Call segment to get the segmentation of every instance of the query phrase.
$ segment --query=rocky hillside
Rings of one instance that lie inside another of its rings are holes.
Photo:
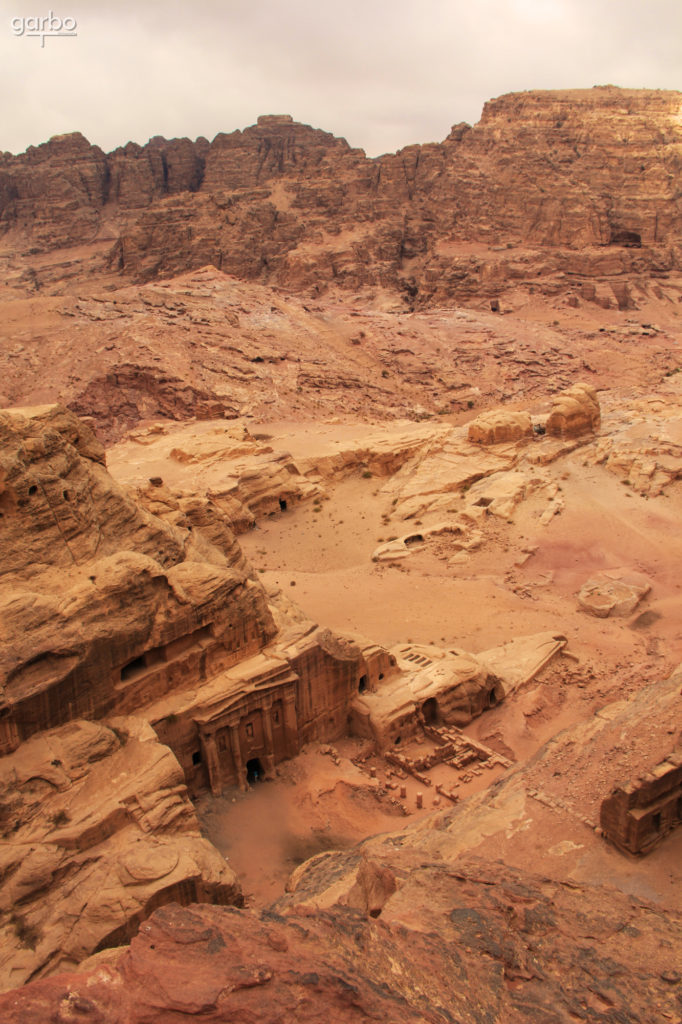
[[[586,378],[598,389],[637,384],[652,390],[679,367],[677,304],[645,296],[645,281],[636,288],[638,308],[626,313],[589,304],[571,310],[562,298],[528,302],[516,315],[498,315],[489,310],[429,309],[414,313],[372,308],[358,300],[312,302],[299,296],[288,296],[271,287],[238,281],[210,266],[169,280],[74,295],[39,295],[4,302],[0,336],[0,407],[61,402],[81,416],[88,416],[105,444],[118,439],[142,421],[254,417],[265,422],[280,418],[320,419],[340,414],[377,421],[466,415],[503,402],[545,401],[548,395]]]
[[[552,294],[571,289],[594,298],[594,281],[616,281],[616,304],[627,309],[632,280],[653,280],[660,289],[679,270],[682,221],[678,184],[682,156],[681,93],[610,88],[511,94],[487,103],[477,126],[456,125],[443,143],[413,146],[372,160],[332,134],[294,122],[289,116],[263,116],[255,126],[195,142],[154,138],[144,147],[131,143],[107,155],[78,133],[57,137],[18,156],[0,155],[0,252],[8,280],[23,288],[49,287],[92,270],[141,281],[211,265],[241,278],[317,294],[329,287],[389,290],[411,308],[499,295],[517,283]]]
[[[164,907],[145,922],[130,948],[116,963],[82,973],[49,978],[0,997],[0,1009],[6,1024],[79,1021],[101,1024],[158,1024],[175,1020],[293,1022],[386,1020],[396,1024],[529,1024],[568,1024],[571,1020],[631,1024],[644,1020],[678,1020],[679,975],[674,950],[682,938],[679,917],[606,887],[595,890],[576,884],[559,884],[497,864],[465,857],[454,867],[442,861],[429,861],[409,851],[398,854],[401,877],[397,893],[394,873],[352,852],[358,880],[356,901],[313,912],[302,906],[285,915],[267,911],[258,916],[218,907]],[[391,913],[366,914],[368,889],[394,892]]]

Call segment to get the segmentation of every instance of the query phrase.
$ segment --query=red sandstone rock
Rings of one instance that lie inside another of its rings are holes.
[[[72,968],[92,952],[129,941],[151,907],[170,902],[242,903],[241,891],[233,871],[200,832],[180,766],[168,748],[161,745],[153,730],[141,720],[118,718],[109,724],[75,721],[26,742],[16,753],[0,758],[0,936],[0,988],[8,988],[45,973]]]
[[[486,445],[517,441],[534,435],[530,414],[502,409],[496,409],[485,413],[478,417],[469,424],[468,431],[468,439],[472,442]]]
[[[455,1020],[476,1024],[522,1024],[590,1018],[597,999],[616,1015],[649,1019],[654,1004],[661,1019],[674,1019],[677,989],[675,951],[682,937],[678,916],[663,917],[647,905],[611,889],[559,884],[484,861],[463,857],[454,868],[397,850],[389,856],[399,864],[404,881],[375,921],[343,906],[316,913],[304,909],[258,915],[216,907],[163,907],[144,923],[127,952],[116,963],[85,974],[59,975],[0,997],[0,1013],[5,1024],[66,1024],[76,1019],[101,1024],[160,1024],[185,1017],[204,1022],[352,1022],[373,1019],[409,1024],[443,1024]],[[317,874],[325,875],[325,857],[317,862]],[[427,893],[428,907],[414,915]],[[357,853],[334,856],[358,861]]]
[[[357,290],[367,285],[389,289],[411,308],[478,296],[494,299],[519,280],[552,294],[567,290],[563,275],[570,273],[573,288],[601,277],[614,305],[627,310],[634,302],[628,282],[680,268],[675,246],[682,228],[672,172],[680,139],[679,93],[607,88],[512,94],[488,102],[476,126],[457,126],[443,143],[415,146],[371,160],[339,138],[281,116],[266,116],[250,128],[197,141],[152,139],[144,148],[131,143],[107,156],[77,134],[60,137],[20,155],[0,157],[0,225],[24,254],[97,240],[100,261],[136,279],[174,274],[210,263],[227,272],[301,291],[332,285]],[[471,252],[449,251],[463,243],[475,245]],[[95,256],[92,250],[83,259],[82,271]]]
[[[222,552],[204,534],[168,525],[142,509],[105,471],[102,450],[89,429],[64,409],[48,407],[0,414],[2,523],[0,571],[3,632],[0,638],[1,699],[4,714],[0,724],[0,750],[13,750],[22,739],[75,718],[131,711],[183,682],[195,682],[256,652],[276,633],[262,587],[245,577],[245,563],[225,533]]]
[[[561,437],[573,437],[596,432],[599,428],[601,420],[599,402],[595,389],[585,384],[575,384],[557,396],[553,401],[552,409],[546,421],[546,431],[549,435]]]

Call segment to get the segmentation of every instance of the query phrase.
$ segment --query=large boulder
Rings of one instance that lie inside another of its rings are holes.
[[[616,579],[601,579],[595,578],[587,581],[578,593],[578,603],[583,610],[596,617],[605,618],[611,615],[616,616],[626,616],[632,613],[640,602],[650,591],[650,585]]]
[[[546,422],[546,434],[559,437],[573,437],[598,432],[601,420],[599,402],[595,388],[583,383],[577,383],[554,397],[552,409]]]
[[[512,411],[501,408],[485,412],[469,423],[468,430],[468,438],[472,443],[491,445],[506,442],[513,442],[532,437],[533,433],[532,421],[529,413],[524,411]]]

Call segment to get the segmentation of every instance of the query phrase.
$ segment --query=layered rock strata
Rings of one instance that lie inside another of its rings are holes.
[[[369,159],[342,139],[283,117],[263,117],[256,125],[205,141],[153,139],[144,147],[131,144],[108,155],[76,133],[55,138],[18,156],[0,156],[0,227],[11,246],[28,260],[23,270],[25,284],[50,277],[46,265],[31,267],[31,254],[87,245],[74,262],[129,275],[136,279],[175,274],[210,263],[241,278],[274,283],[298,291],[335,285],[357,290],[366,286],[388,289],[414,307],[498,295],[517,284],[625,309],[633,306],[632,287],[635,280],[662,279],[679,270],[680,217],[675,190],[680,150],[679,93],[601,87],[592,89],[510,94],[488,102],[477,126],[457,125],[442,143],[410,146],[395,154]],[[68,273],[80,273],[72,260]]]
[[[88,428],[64,409],[52,408],[14,412],[2,416],[2,520],[3,524],[2,619],[2,748],[5,753],[36,732],[82,716],[95,717],[134,710],[164,692],[213,675],[262,648],[276,631],[261,588],[228,563],[228,558],[197,531],[179,531],[141,509],[105,472],[102,452]]]
[[[257,915],[216,907],[165,907],[155,913],[116,964],[35,982],[21,991],[0,996],[0,1008],[7,1024],[36,1024],[43,1021],[91,1020],[104,1024],[155,1024],[186,1016],[207,1023],[230,1019],[357,1022],[371,1018],[416,1024],[441,1024],[458,1019],[473,1024],[603,1018],[648,1019],[653,1003],[662,1019],[675,1019],[680,974],[674,953],[682,937],[679,914],[662,915],[655,907],[609,888],[560,883],[474,858],[459,858],[457,865],[427,860],[409,848],[394,847],[387,855],[396,871],[365,861],[359,851],[341,855],[360,888],[370,872],[382,881],[380,901],[369,899],[378,917],[340,902],[313,913],[305,905]],[[299,880],[299,903],[311,890],[314,878],[331,880],[329,858],[324,858]],[[614,923],[627,921],[627,942]]]
[[[153,909],[167,903],[242,904],[241,890],[234,873],[207,840],[202,837],[180,766],[168,748],[161,745],[154,731],[140,719],[118,718],[107,724],[75,721],[29,740],[15,753],[0,759],[0,795],[2,839],[0,863],[0,986],[4,989],[57,970],[71,969],[94,952],[127,943]]]

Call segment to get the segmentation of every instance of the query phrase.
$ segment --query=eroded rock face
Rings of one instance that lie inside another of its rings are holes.
[[[389,856],[401,868],[401,880],[375,921],[361,911],[339,906],[315,913],[304,907],[290,907],[284,916],[268,912],[258,915],[217,907],[165,907],[155,912],[118,962],[87,974],[62,975],[33,983],[20,991],[0,996],[0,1009],[7,1024],[37,1024],[49,1019],[63,1023],[76,1018],[106,1024],[160,1024],[178,1015],[216,1024],[227,1019],[358,1022],[370,1018],[413,1024],[444,1024],[455,1019],[478,1024],[526,1024],[529,1020],[558,1021],[591,1014],[597,996],[623,1018],[647,1018],[653,1001],[662,1015],[674,1017],[679,976],[674,953],[682,937],[677,916],[663,917],[648,905],[609,889],[559,884],[474,858],[462,858],[455,869],[397,849]],[[623,942],[620,928],[604,927],[604,913],[613,922],[628,921],[628,942]],[[315,870],[324,876],[327,855],[321,856]],[[331,855],[359,861],[359,853]]]
[[[77,134],[56,138],[21,155],[0,157],[0,229],[14,234],[24,250],[48,251],[94,239],[100,264],[138,279],[174,274],[210,263],[241,278],[271,282],[297,291],[332,285],[356,290],[365,286],[388,288],[411,308],[478,296],[493,300],[520,279],[551,294],[566,290],[565,275],[571,274],[571,296],[628,309],[634,304],[627,280],[680,269],[675,245],[682,227],[675,191],[680,93],[604,88],[510,94],[488,102],[477,126],[456,126],[443,143],[411,146],[373,160],[335,136],[282,116],[261,118],[256,125],[205,141],[152,139],[146,146],[127,145],[107,156]],[[448,243],[487,245],[489,251],[449,252]]]
[[[95,951],[128,942],[152,908],[170,902],[241,903],[241,892],[234,873],[208,841],[202,838],[178,762],[143,720],[122,718],[107,724],[76,721],[28,741],[15,753],[0,759],[0,801],[3,839],[0,860],[0,987],[8,988],[45,973],[71,968]]]
[[[261,586],[246,577],[243,559],[234,552],[227,533],[221,551],[198,526],[191,531],[167,524],[142,509],[105,471],[102,452],[88,428],[64,409],[50,408],[2,415],[2,538],[0,668],[2,675],[0,749],[6,752],[33,734],[79,717],[96,718],[139,708],[165,692],[208,677],[261,649],[276,632]]]
[[[0,509],[2,513],[2,560],[0,578],[28,578],[50,567],[70,568],[127,548],[155,558],[161,566],[169,566],[183,558],[184,537],[141,510],[122,489],[115,485],[105,468],[104,450],[89,427],[60,406],[46,406],[38,409],[16,410],[0,412]]]

